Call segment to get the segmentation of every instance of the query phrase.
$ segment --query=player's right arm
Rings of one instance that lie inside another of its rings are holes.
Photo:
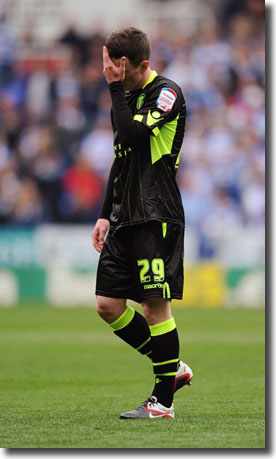
[[[93,243],[94,248],[100,253],[103,247],[105,236],[108,231],[109,227],[109,220],[101,218],[99,218],[96,224],[92,233],[92,237]]]
[[[103,205],[100,214],[93,231],[92,234],[93,245],[95,249],[99,252],[102,250],[104,242],[105,237],[109,229],[110,222],[109,221],[112,210],[113,198],[113,187],[115,178],[117,174],[117,164],[115,159],[111,168],[107,184],[105,197]]]

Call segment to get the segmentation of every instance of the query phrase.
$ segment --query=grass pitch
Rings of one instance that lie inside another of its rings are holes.
[[[153,381],[151,362],[133,350],[112,333],[111,329],[90,309],[60,309],[37,307],[22,307],[8,310],[0,309],[0,447],[7,448],[265,448],[264,393],[264,310],[174,310],[181,342],[181,358],[191,366],[194,372],[193,385],[177,392],[175,398],[175,420],[164,419],[129,421],[118,419],[120,412],[137,407],[151,392]]]

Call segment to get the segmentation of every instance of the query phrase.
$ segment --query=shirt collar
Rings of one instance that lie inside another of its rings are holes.
[[[153,71],[152,71],[150,76],[146,82],[143,86],[142,89],[143,89],[149,84],[153,81],[158,74],[154,69]]]

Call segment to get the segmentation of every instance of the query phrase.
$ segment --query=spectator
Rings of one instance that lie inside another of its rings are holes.
[[[63,192],[59,203],[60,205],[60,209],[65,221],[76,222],[88,222],[96,219],[99,211],[99,204],[101,197],[101,181],[97,175],[89,166],[88,162],[80,156],[76,161],[66,172],[63,179]]]
[[[34,180],[28,178],[24,178],[20,185],[20,192],[17,197],[11,212],[10,217],[11,223],[23,225],[32,225],[41,223],[45,222],[46,210],[44,207],[43,201],[40,194],[37,186]]]
[[[55,50],[49,49],[49,56],[56,56],[53,63],[45,65],[35,60],[31,65],[24,63],[24,57],[32,45],[32,40],[23,48],[10,31],[8,22],[0,12],[0,181],[0,223],[78,222],[95,222],[103,197],[103,192],[113,158],[112,133],[110,123],[110,96],[103,77],[101,56],[104,39],[97,30],[90,35],[84,36],[71,24],[57,42]],[[196,234],[200,242],[199,257],[215,256],[215,247],[212,242],[218,232],[250,226],[264,227],[264,208],[265,78],[264,67],[265,59],[264,2],[260,0],[244,1],[226,0],[221,9],[223,20],[205,21],[198,25],[198,30],[189,36],[185,32],[177,37],[165,35],[160,27],[152,38],[152,60],[159,72],[176,81],[181,86],[187,102],[187,126],[177,178],[186,213],[186,224]]]

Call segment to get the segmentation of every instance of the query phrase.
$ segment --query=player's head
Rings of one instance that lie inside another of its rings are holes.
[[[120,58],[124,56],[126,57],[126,73],[124,83],[125,89],[134,89],[141,80],[145,72],[149,68],[150,44],[147,35],[140,30],[134,27],[121,29],[110,34],[106,41],[106,46],[110,57],[116,66],[119,62]]]

